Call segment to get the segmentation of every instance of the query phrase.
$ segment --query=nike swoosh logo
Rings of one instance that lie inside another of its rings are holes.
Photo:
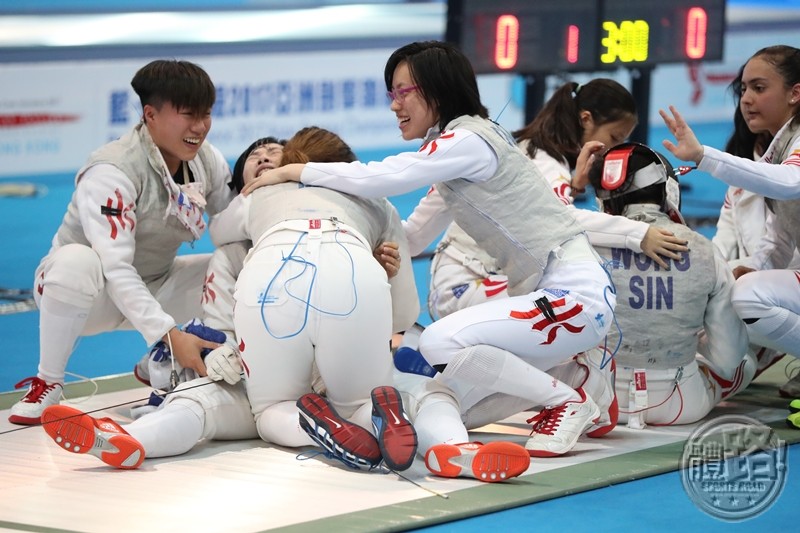
[[[328,417],[325,417],[326,419],[335,425],[336,429],[338,429],[342,427],[342,425],[334,420]]]
[[[397,416],[393,411],[389,411],[394,419],[395,423],[395,425],[399,425],[401,423],[400,418],[399,420]]]

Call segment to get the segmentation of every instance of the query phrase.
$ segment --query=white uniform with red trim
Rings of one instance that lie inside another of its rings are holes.
[[[226,207],[233,195],[227,185],[230,175],[228,163],[217,149],[205,141],[197,156],[183,168],[192,181],[179,186],[173,180],[160,152],[143,124],[138,124],[130,133],[94,152],[76,177],[76,187],[64,218],[52,242],[51,248],[36,270],[35,289],[38,304],[42,291],[59,301],[91,309],[79,335],[89,335],[116,329],[137,329],[148,344],[154,343],[175,325],[195,317],[210,254],[176,255],[180,244],[198,239],[205,230],[204,212],[214,215]],[[41,331],[43,338],[39,374],[48,382],[63,382],[66,360],[49,360],[46,351],[46,331]]]
[[[741,265],[746,265],[751,255],[755,253],[762,239],[767,232],[767,224],[769,213],[765,197],[739,187],[728,187],[716,227],[716,232],[712,241],[722,252],[732,270]],[[749,352],[767,365],[774,360],[778,352],[755,344],[750,344]],[[800,269],[800,251],[795,250],[788,267],[791,271]],[[799,347],[794,353],[800,353]]]
[[[125,426],[126,430],[143,445],[146,457],[153,458],[180,455],[190,450],[201,440],[230,440],[259,438],[243,381],[232,386],[224,381],[211,382],[208,378],[199,378],[180,384],[165,400],[161,407]],[[202,308],[204,324],[226,334],[228,344],[236,348],[236,340],[233,323],[234,287],[251,244],[248,240],[222,245],[213,252],[203,286]]]
[[[454,223],[449,226],[437,249],[431,264],[431,277],[428,306],[431,317],[437,319],[463,308],[493,299],[508,297],[507,280],[496,261],[478,246],[474,240]],[[573,214],[585,229],[591,244],[597,246],[624,247],[641,253],[640,244],[646,233],[648,225],[621,217],[608,215],[600,212],[574,208],[572,195],[570,170],[565,160],[559,161],[543,150],[537,150],[533,160],[543,176],[547,179],[556,197],[565,205],[574,210]],[[415,222],[407,226],[407,232],[421,227],[427,228],[434,223],[422,223],[422,217],[431,215],[431,206],[421,203],[408,219]],[[526,155],[528,139],[518,144]],[[422,238],[409,235],[409,241]],[[429,193],[429,198],[435,197],[435,193]]]
[[[670,268],[665,270],[643,254],[635,254],[625,249],[597,247],[598,253],[615,264],[612,273],[618,296],[616,315],[619,328],[612,327],[608,336],[607,349],[617,354],[616,394],[620,402],[620,421],[624,423],[636,408],[627,404],[635,369],[645,370],[648,407],[642,418],[647,424],[682,424],[694,422],[705,416],[719,401],[746,386],[755,374],[754,360],[743,360],[747,345],[747,337],[743,324],[730,306],[730,296],[733,285],[732,274],[718,250],[707,239],[685,226],[674,222],[654,204],[630,204],[625,211],[626,216],[670,231],[689,242],[690,253],[684,253],[680,261],[670,260]],[[699,334],[705,330],[705,344],[699,347]],[[698,367],[697,352],[702,352],[704,358]]]
[[[151,458],[179,455],[193,448],[199,439],[221,440],[258,438],[258,433],[243,381],[233,386],[221,381],[210,383],[207,378],[200,378],[181,385],[167,397],[163,407],[125,426],[126,430],[144,446],[146,457]],[[422,457],[431,446],[444,442],[459,443],[468,441],[469,437],[453,392],[436,380],[419,375],[400,372],[395,369],[393,373],[394,384],[401,392],[405,411],[414,424],[419,440],[419,452]],[[251,244],[247,241],[222,245],[214,251],[204,286],[203,315],[205,324],[227,334],[229,343],[235,343],[233,317],[234,287]],[[485,416],[471,423],[469,413],[462,416],[470,428],[486,424]],[[495,413],[502,418],[515,412],[512,407]],[[314,383],[314,390],[323,393],[324,383]]]
[[[600,342],[608,328],[615,299],[608,288],[608,278],[574,216],[549,193],[547,184],[530,161],[516,146],[510,136],[488,121],[472,117],[459,117],[442,134],[435,134],[417,153],[404,153],[368,164],[358,163],[307,164],[300,177],[304,184],[328,187],[364,196],[396,195],[436,183],[450,213],[484,248],[496,257],[509,278],[509,293],[521,295],[470,307],[435,322],[424,331],[420,340],[420,350],[431,365],[448,364],[445,374],[476,367],[472,352],[477,348],[482,352],[477,358],[483,358],[487,350],[493,352],[490,357],[513,358],[538,379],[553,381],[541,369],[548,369],[571,356]],[[569,386],[555,392],[548,387],[531,386],[516,388],[502,381],[467,371],[459,380],[493,387],[493,391],[525,396],[536,405],[557,405],[579,396]],[[562,233],[566,236],[551,248],[550,241],[559,240]],[[453,188],[445,197],[442,187]],[[456,365],[450,364],[456,356],[460,362]],[[565,228],[561,220],[570,221]]]
[[[298,426],[297,398],[312,391],[312,368],[315,363],[326,388],[328,399],[340,415],[371,429],[371,389],[392,383],[392,361],[389,351],[390,334],[410,328],[419,313],[419,304],[408,250],[397,210],[386,200],[366,200],[321,188],[303,187],[293,182],[259,189],[247,197],[239,196],[211,227],[216,242],[250,239],[255,242],[236,284],[234,322],[245,371],[248,397],[258,425],[259,434],[264,440],[288,447],[308,445],[308,437]],[[399,273],[387,282],[387,274],[373,256],[373,249],[386,240],[398,242],[401,260]]]
[[[765,235],[752,256],[745,261],[745,266],[759,270],[740,277],[735,283],[732,301],[739,316],[748,323],[748,333],[752,343],[784,352],[796,352],[800,343],[800,270],[791,269],[790,263],[800,247],[800,127],[790,120],[778,132],[762,158],[758,162],[736,157],[706,146],[698,168],[733,186],[742,188],[775,200],[767,220]]]

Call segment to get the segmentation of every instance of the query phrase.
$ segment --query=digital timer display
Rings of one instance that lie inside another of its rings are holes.
[[[589,71],[626,66],[653,66],[658,64],[722,59],[726,0],[450,0],[448,12],[448,39],[454,40],[471,60],[477,73],[508,72]]]

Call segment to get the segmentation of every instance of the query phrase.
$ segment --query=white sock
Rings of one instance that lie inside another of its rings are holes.
[[[529,409],[538,407],[530,401],[526,399],[501,393],[496,393],[485,398],[472,407],[468,409],[464,417],[464,423],[468,429],[475,429],[504,419],[508,417]]]
[[[204,425],[203,407],[195,402],[176,399],[154,412],[146,415],[123,427],[126,431],[143,445],[146,457],[150,458],[176,456],[187,452],[195,446],[203,435]]]
[[[64,383],[65,371],[70,356],[87,320],[90,308],[82,307],[60,301],[50,296],[46,290],[40,300],[39,308],[40,312],[39,330],[40,344],[40,354],[38,370],[38,377],[49,383]]]
[[[789,353],[794,353],[800,345],[800,316],[784,308],[775,308],[771,315],[760,318],[746,326],[751,343]]]
[[[450,378],[481,386],[493,391],[523,398],[530,401],[531,405],[548,406],[560,405],[571,400],[579,400],[580,396],[575,390],[509,352],[491,345],[477,345],[460,350],[447,365],[443,374]]]
[[[434,445],[443,443],[458,444],[469,442],[469,436],[461,418],[459,410],[454,403],[446,401],[426,401],[422,406],[415,417],[413,423],[418,439],[418,453],[422,456]]]
[[[262,440],[282,446],[292,447],[315,446],[314,442],[299,425],[299,411],[295,401],[285,401],[270,406],[263,411],[258,419],[258,431]]]

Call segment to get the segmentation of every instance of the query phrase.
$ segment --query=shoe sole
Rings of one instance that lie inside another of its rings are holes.
[[[396,471],[402,471],[408,469],[412,464],[416,454],[418,442],[417,433],[404,414],[402,399],[396,388],[388,386],[382,386],[373,390],[371,394],[373,405],[373,416],[377,415],[382,421],[377,437],[378,444],[386,466]]]
[[[298,400],[297,406],[301,413],[300,422],[302,428],[311,435],[316,435],[321,439],[325,439],[313,425],[323,429],[335,450],[346,456],[350,455],[368,465],[358,465],[369,467],[378,465],[381,460],[381,452],[377,441],[373,435],[365,429],[342,418],[326,400],[317,394],[306,394]]]
[[[63,449],[72,453],[83,454],[88,453],[97,457],[106,464],[121,469],[134,469],[139,467],[143,461],[145,456],[144,451],[139,443],[129,435],[104,431],[98,427],[94,418],[72,407],[61,405],[55,405],[45,409],[42,414],[42,425],[47,434]]]
[[[530,455],[524,447],[510,442],[491,442],[474,451],[464,449],[456,445],[444,444],[437,445],[428,450],[425,457],[425,463],[429,470],[437,476],[454,478],[459,477],[470,477],[489,483],[500,482],[523,474],[530,467]],[[438,471],[431,467],[433,456],[440,467]]]
[[[41,421],[41,417],[27,417],[19,415],[11,415],[8,417],[8,421],[13,424],[20,425],[39,425]]]

